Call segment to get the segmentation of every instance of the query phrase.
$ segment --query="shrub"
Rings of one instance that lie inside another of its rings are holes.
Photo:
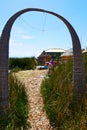
[[[11,74],[10,77],[10,98],[9,96],[10,104],[10,127],[14,128],[15,129],[19,128],[19,130],[22,128],[26,128],[28,124],[27,125],[28,113],[29,115],[28,111],[29,113],[28,108],[28,99],[24,85],[18,81],[16,77]]]
[[[20,130],[24,129],[23,130],[27,129],[27,126],[29,129],[30,125],[28,121],[27,122],[29,112],[28,99],[24,85],[18,81],[16,77],[12,74],[10,74],[9,79],[10,91],[9,96],[9,100],[10,104],[8,113],[7,113],[6,117],[3,117],[2,121],[1,119],[2,123],[1,121],[2,125],[2,128],[0,130]]]
[[[67,63],[59,64],[54,70],[49,78],[45,79],[42,83],[41,88],[41,92],[43,96],[44,104],[44,108],[47,114],[49,119],[52,126],[56,127],[56,129],[65,130],[69,130],[67,129],[74,130],[86,130],[87,128],[87,100],[85,97],[85,103],[84,101],[77,113],[74,113],[74,107],[76,106],[73,106],[73,97],[72,88],[73,90],[72,79],[73,75],[72,70],[73,70],[72,65],[72,61],[68,61]]]
[[[35,57],[30,57],[32,58],[10,58],[9,61],[9,69],[13,70],[11,69],[15,70],[15,67],[17,71],[17,68],[22,70],[35,69],[35,68],[37,64]]]

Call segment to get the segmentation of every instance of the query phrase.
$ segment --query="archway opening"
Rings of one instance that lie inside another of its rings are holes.
[[[10,57],[25,57],[34,56],[36,57],[40,55],[42,51],[46,50],[50,48],[61,48],[67,50],[71,48],[72,47],[72,43],[71,39],[70,34],[67,28],[61,20],[54,16],[46,13],[40,12],[42,13],[35,12],[32,12],[24,14],[17,19],[13,25],[11,30],[9,51]],[[36,17],[39,17],[39,19],[36,19]],[[23,52],[25,53],[22,53]]]

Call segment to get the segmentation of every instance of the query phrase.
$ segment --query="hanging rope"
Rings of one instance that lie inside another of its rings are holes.
[[[33,26],[32,24],[25,20],[24,19],[24,18],[20,16],[19,19],[22,20],[25,25],[30,27],[31,29],[36,30],[41,32],[50,31],[54,31],[59,29],[53,27],[49,29],[46,29],[47,16],[47,13],[43,12],[44,17],[43,15],[44,19],[43,17],[44,20],[43,21],[42,29],[38,27]]]
[[[44,20],[43,29],[41,29],[32,25],[28,22],[25,20],[20,16],[20,20],[22,20],[25,24],[26,25],[35,30],[43,32],[45,25],[46,21],[45,23],[46,20]],[[45,17],[45,19],[46,19],[46,18]]]

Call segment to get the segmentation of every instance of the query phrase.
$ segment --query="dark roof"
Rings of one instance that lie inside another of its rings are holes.
[[[47,52],[43,51],[39,57],[40,58],[50,56]]]

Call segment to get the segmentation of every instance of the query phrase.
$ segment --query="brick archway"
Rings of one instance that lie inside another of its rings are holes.
[[[76,32],[72,26],[65,18],[58,14],[50,11],[37,8],[28,8],[24,9],[14,14],[7,22],[2,32],[0,40],[0,111],[3,111],[3,105],[6,109],[8,106],[8,88],[9,90],[8,83],[8,66],[9,50],[9,42],[11,29],[16,19],[21,15],[27,12],[33,11],[42,12],[48,13],[55,16],[65,23],[65,24],[67,27],[70,33],[72,41],[73,51],[74,58],[73,65],[73,77],[74,89],[75,95],[81,95],[81,94],[85,89],[85,77],[83,61],[81,49],[80,42],[78,36]],[[77,96],[77,103],[79,99],[78,98]]]

